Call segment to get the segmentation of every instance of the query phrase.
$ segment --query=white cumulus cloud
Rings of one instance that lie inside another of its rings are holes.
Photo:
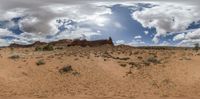
[[[141,39],[143,37],[139,35],[134,37],[136,39]]]
[[[196,29],[196,30],[191,31],[187,33],[185,33],[179,34],[174,37],[174,40],[181,40],[181,42],[176,45],[183,46],[192,46],[196,43],[200,43],[200,29]]]
[[[174,35],[173,41],[176,41],[185,39],[185,33],[181,33],[179,34],[175,36]]]
[[[0,27],[0,37],[3,36],[8,36],[14,34],[6,29],[1,29]]]
[[[0,47],[4,46],[8,46],[9,44],[6,40],[2,39],[0,39]]]
[[[165,3],[159,4],[158,2],[158,6],[152,7],[154,8],[148,8],[142,11],[137,11],[132,14],[132,17],[138,21],[146,28],[155,28],[157,32],[153,39],[154,42],[158,42],[160,36],[164,36],[167,35],[167,32],[176,32],[186,30],[191,23],[194,22],[199,21],[200,19],[200,12],[198,11],[198,7],[196,6],[182,4],[172,3],[174,4],[169,3]]]

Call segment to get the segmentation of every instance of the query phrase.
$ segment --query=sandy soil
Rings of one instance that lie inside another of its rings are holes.
[[[9,48],[0,48],[0,99],[47,99],[45,98],[52,99],[200,99],[200,52],[196,52],[192,50],[162,50],[140,49],[125,47],[114,47],[104,45],[106,46],[92,47],[69,47],[62,49],[58,49],[51,51],[35,51],[34,48],[17,48],[13,49]],[[68,69],[64,68],[62,67],[68,67]],[[42,64],[37,65],[38,63]]]

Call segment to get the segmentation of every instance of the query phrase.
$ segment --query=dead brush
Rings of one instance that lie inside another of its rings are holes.
[[[80,73],[74,70],[71,65],[67,65],[59,69],[59,73],[61,74],[70,73],[75,76],[79,76],[80,74]]]
[[[134,68],[138,69],[142,68],[142,65],[140,63],[132,62],[127,63],[132,67],[129,68]]]
[[[136,55],[139,54],[139,51],[136,51],[132,54]]]
[[[46,64],[45,63],[45,61],[43,60],[38,60],[36,63],[37,66],[42,65]]]
[[[54,47],[52,45],[48,44],[49,45],[41,46],[37,46],[35,49],[35,51],[53,51],[54,49]]]
[[[148,57],[145,61],[150,63],[159,64],[160,63],[160,59],[159,61],[156,56],[151,55],[151,56]]]
[[[130,68],[128,72],[126,72],[126,76],[133,74],[132,73],[131,69]]]
[[[126,64],[120,64],[121,67],[126,67],[128,65]]]
[[[13,59],[19,59],[21,57],[18,55],[12,55],[8,58]]]
[[[71,65],[67,65],[59,69],[59,73],[64,74],[64,73],[68,73],[72,71],[73,71],[72,66]]]

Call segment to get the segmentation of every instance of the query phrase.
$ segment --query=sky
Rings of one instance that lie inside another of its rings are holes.
[[[42,0],[38,1],[34,0],[0,0],[0,46],[7,46],[12,43],[22,44],[24,45],[33,43],[37,41],[48,42],[55,41],[63,39],[83,39],[92,40],[107,39],[108,37],[112,37],[113,41],[116,45],[123,44],[134,46],[192,46],[196,43],[200,43],[200,6],[199,8],[200,1],[198,0],[137,0],[68,0]]]

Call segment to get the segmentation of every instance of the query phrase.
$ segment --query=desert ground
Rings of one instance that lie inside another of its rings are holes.
[[[35,47],[25,48],[0,48],[0,99],[200,99],[200,52],[197,52],[191,49],[152,49],[134,48],[126,46],[118,46],[102,45],[104,46],[92,47],[82,47],[78,46],[64,47],[65,48],[59,47],[51,51],[35,51]]]

